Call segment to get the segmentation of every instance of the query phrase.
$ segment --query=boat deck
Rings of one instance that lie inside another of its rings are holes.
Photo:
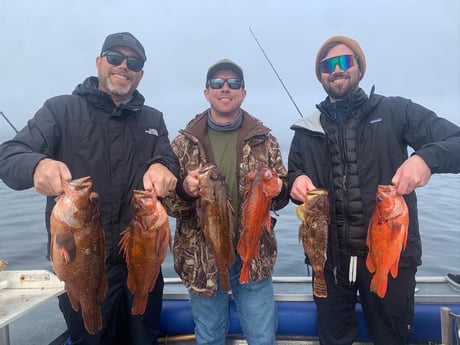
[[[279,322],[278,336],[279,340],[278,344],[318,344],[316,309],[313,299],[310,277],[274,277],[275,297],[278,306]],[[460,314],[460,286],[443,277],[418,277],[415,298],[416,305],[415,309],[414,332],[412,338],[413,344],[441,344],[441,322],[440,307],[450,308],[456,314]],[[179,279],[165,279],[165,292],[162,319],[162,328],[170,339],[181,339],[182,334],[193,334],[193,323],[188,303],[188,292]],[[234,303],[230,304],[230,327],[229,332],[236,339],[230,339],[226,344],[246,344],[241,335],[241,329]],[[356,312],[358,317],[359,337],[360,344],[370,344],[370,336],[366,326],[360,303],[356,307]],[[188,344],[186,341],[179,344]]]
[[[0,276],[0,345],[21,345],[44,344],[61,345],[65,342],[61,336],[65,330],[65,323],[59,310],[56,296],[64,292],[63,285],[53,274],[47,271],[1,271]],[[316,311],[311,289],[311,277],[274,277],[274,284],[279,316],[279,328],[277,344],[296,345],[318,345],[316,321]],[[416,303],[413,344],[441,344],[441,323],[440,308],[445,307],[460,315],[460,286],[446,277],[417,277]],[[173,344],[188,345],[195,344],[193,334],[193,322],[189,306],[187,290],[178,278],[165,278],[164,299],[161,324],[163,332],[162,344]],[[230,327],[227,345],[245,345],[234,303],[230,304]],[[360,304],[356,307],[359,329],[359,344],[370,344],[368,332],[364,320]]]

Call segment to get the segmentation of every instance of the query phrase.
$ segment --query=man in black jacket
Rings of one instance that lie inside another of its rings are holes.
[[[134,316],[130,315],[132,296],[126,286],[127,266],[118,249],[120,234],[129,223],[131,217],[129,203],[134,189],[156,190],[159,197],[164,197],[175,188],[179,166],[177,158],[171,149],[166,126],[161,112],[144,104],[144,98],[136,89],[143,76],[146,57],[142,44],[130,33],[122,32],[108,35],[96,62],[98,77],[88,77],[82,84],[78,85],[72,95],[63,95],[49,99],[21,131],[11,140],[4,142],[0,147],[0,177],[10,187],[18,190],[34,187],[36,191],[47,196],[46,221],[49,236],[49,219],[55,196],[63,192],[61,181],[68,181],[85,176],[91,176],[96,190],[100,196],[99,207],[105,234],[106,254],[106,268],[109,285],[107,294],[101,305],[104,328],[93,336],[87,333],[82,322],[81,313],[72,310],[66,293],[59,297],[61,309],[65,317],[73,344],[156,344],[159,331],[159,321],[162,303],[163,278],[160,274],[148,300],[148,305],[145,314]]]
[[[290,194],[292,200],[298,204],[305,200],[307,191],[317,188],[325,188],[329,190],[331,206],[331,217],[327,258],[325,272],[327,287],[327,298],[315,297],[318,314],[318,322],[320,341],[322,345],[352,344],[357,336],[357,323],[354,311],[358,292],[374,345],[408,344],[411,333],[414,311],[415,274],[421,262],[421,243],[418,225],[415,189],[426,185],[432,173],[460,173],[460,128],[421,106],[401,97],[386,97],[374,94],[372,89],[370,97],[358,86],[365,73],[366,63],[364,54],[357,42],[349,37],[337,36],[330,38],[321,46],[316,59],[316,74],[328,96],[311,116],[300,120],[291,127],[295,132],[291,145],[288,162]],[[365,264],[368,251],[366,240],[369,223],[374,208],[377,185],[393,184],[399,194],[404,196],[409,210],[409,224],[407,246],[401,254],[397,278],[389,277],[386,295],[382,299],[370,290],[371,274]],[[415,151],[408,156],[408,145]]]

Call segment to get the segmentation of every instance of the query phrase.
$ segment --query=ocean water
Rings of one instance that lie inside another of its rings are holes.
[[[460,273],[460,175],[454,174],[433,175],[428,185],[417,190],[419,210],[419,218],[423,249],[423,264],[419,268],[417,276],[427,276],[444,275],[448,273]],[[9,188],[0,179],[0,258],[9,262],[9,270],[52,269],[46,258],[46,245],[47,237],[44,222],[44,216],[45,198],[31,189],[23,191],[15,191]],[[278,256],[274,276],[303,276],[307,274],[302,247],[298,240],[298,230],[299,222],[294,213],[295,205],[291,203],[276,214],[277,224],[275,229],[278,243]],[[170,252],[163,263],[163,272],[165,277],[178,277],[173,269],[172,256]],[[174,233],[175,221],[171,217],[170,224]]]

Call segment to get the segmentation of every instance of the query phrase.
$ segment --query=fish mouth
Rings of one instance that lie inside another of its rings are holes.
[[[135,196],[141,198],[151,198],[153,193],[152,191],[140,190],[133,190],[133,196]]]
[[[216,167],[217,167],[217,165],[213,163],[208,163],[206,164],[200,168],[200,174],[205,173]]]
[[[307,192],[307,195],[306,200],[308,201],[313,199],[318,196],[325,195],[329,194],[327,193],[329,192],[325,189],[322,188],[318,188]]]
[[[217,165],[213,163],[208,163],[201,167],[198,173],[198,177],[201,178],[202,178],[208,174],[208,173],[218,167],[217,166]]]
[[[75,187],[75,189],[79,190],[80,189],[84,189],[92,186],[92,180],[91,176],[87,176],[83,177],[70,181],[70,184]]]

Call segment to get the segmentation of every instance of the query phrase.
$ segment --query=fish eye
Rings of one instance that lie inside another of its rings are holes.
[[[266,171],[264,175],[264,180],[266,180],[266,181],[272,178],[273,176],[271,172],[270,171]]]

